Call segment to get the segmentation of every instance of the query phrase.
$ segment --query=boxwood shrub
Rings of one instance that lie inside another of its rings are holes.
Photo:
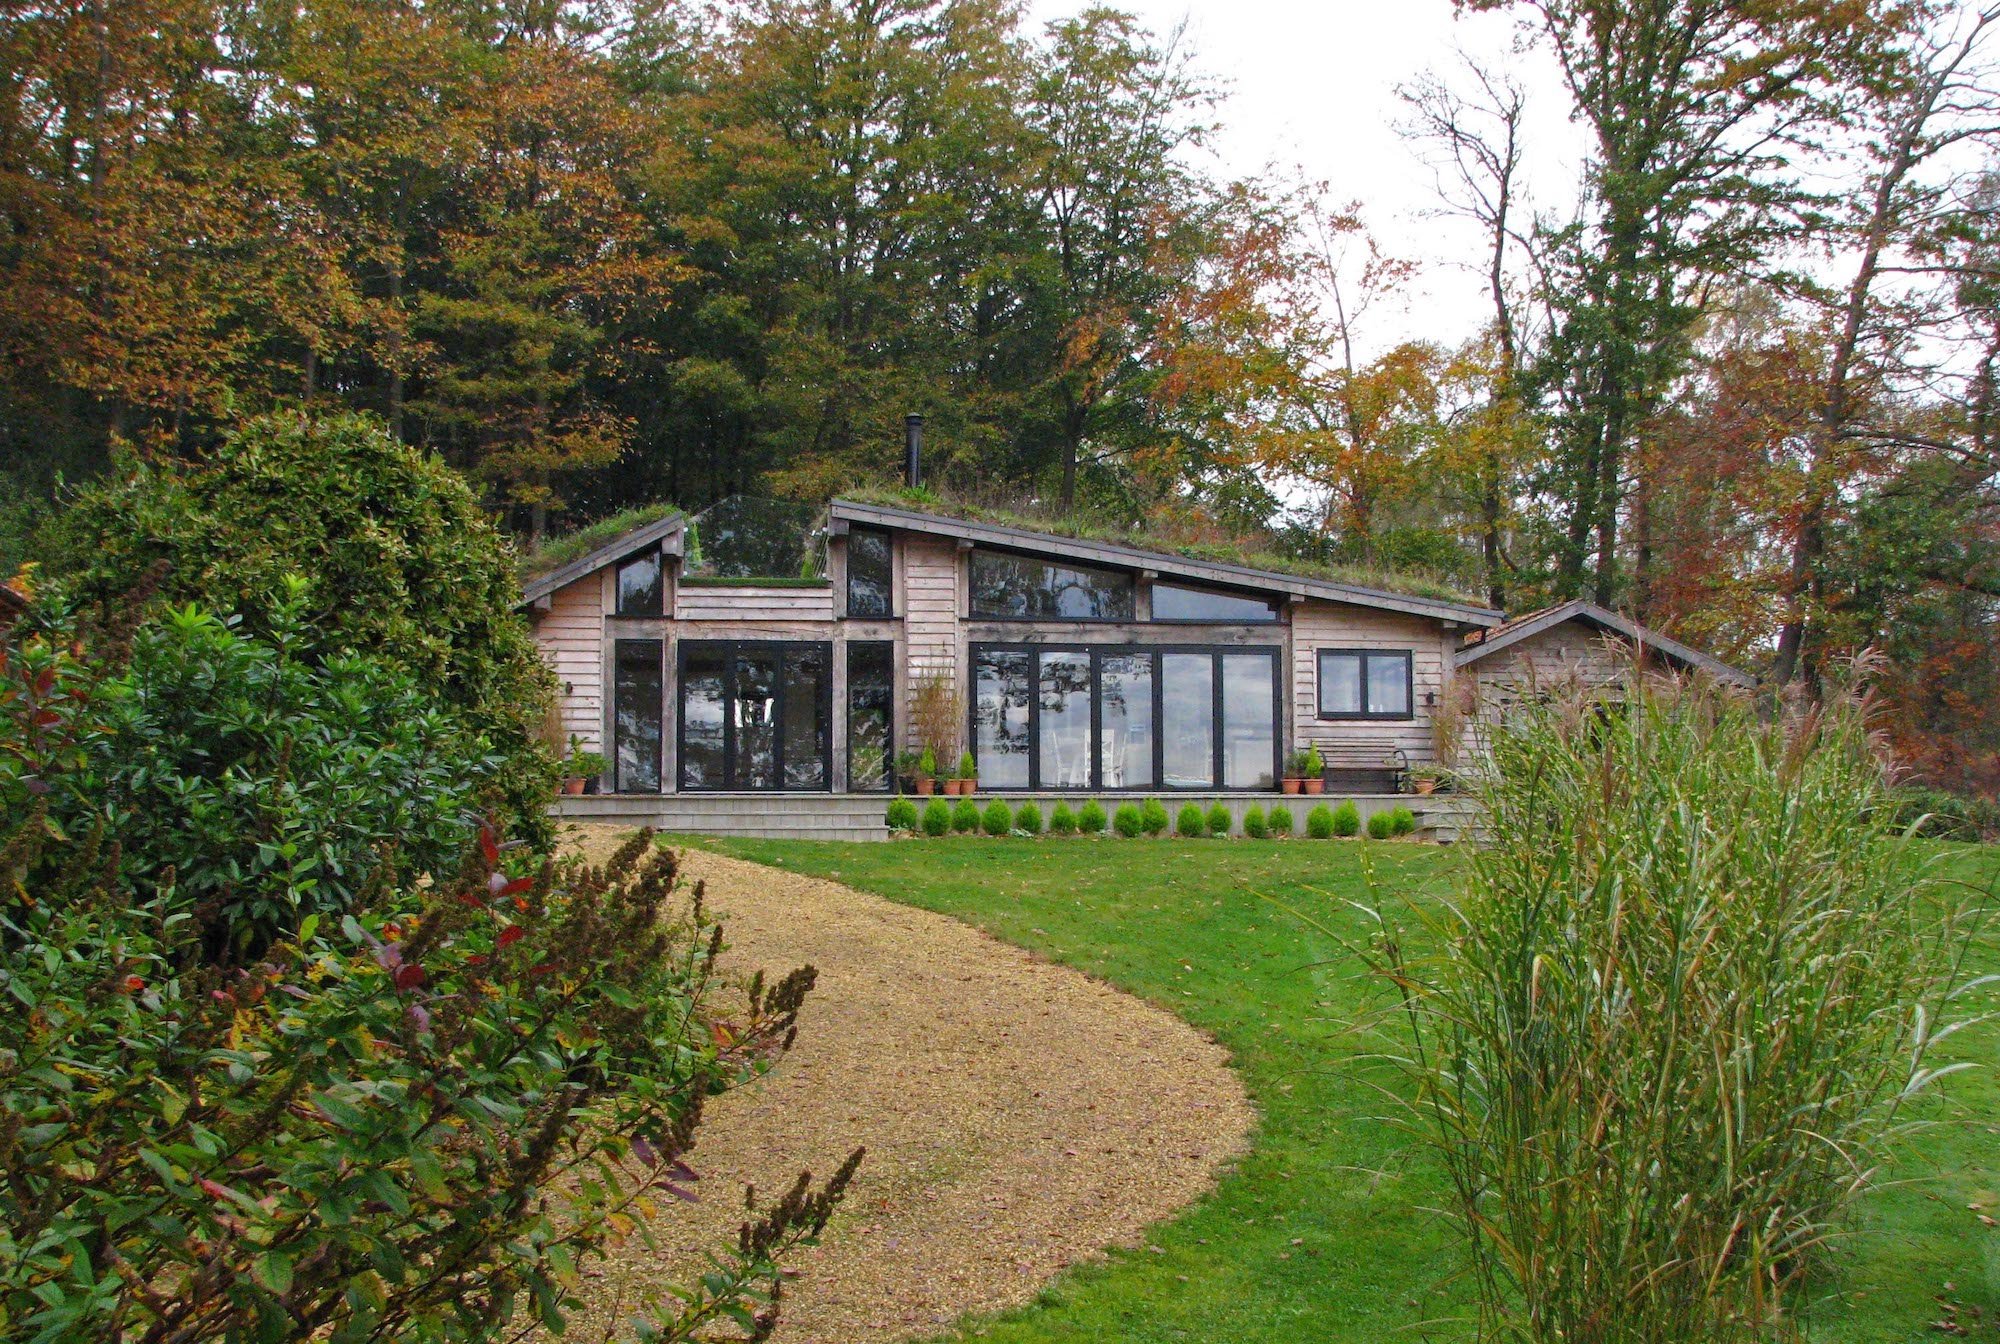
[[[1353,837],[1360,833],[1361,819],[1358,806],[1350,799],[1342,803],[1333,813],[1334,834],[1341,837]]]
[[[1164,804],[1158,799],[1147,799],[1141,809],[1142,828],[1147,836],[1161,836],[1167,831],[1169,824],[1168,812]]]
[[[978,804],[968,797],[962,797],[953,809],[952,818],[952,828],[955,832],[963,834],[976,834],[981,828],[981,813]]]
[[[1273,837],[1289,837],[1295,830],[1295,821],[1290,808],[1282,804],[1277,804],[1270,809],[1267,818],[1268,830]]]
[[[1144,815],[1140,807],[1131,803],[1124,803],[1117,807],[1112,820],[1112,825],[1118,835],[1127,838],[1136,838],[1142,834],[1145,826]]]
[[[1075,834],[1077,829],[1077,818],[1066,801],[1058,801],[1051,812],[1049,820],[1049,830],[1051,834],[1067,836]]]
[[[995,837],[1007,835],[1013,827],[1013,814],[1007,803],[1003,800],[996,798],[988,804],[983,813],[983,828],[987,834]]]
[[[1372,839],[1380,840],[1389,839],[1394,832],[1394,819],[1389,811],[1377,811],[1369,816],[1366,826],[1367,835]]]
[[[1417,827],[1416,817],[1409,807],[1398,805],[1390,813],[1391,834],[1399,837],[1413,834]]]
[[[889,803],[885,815],[886,824],[897,831],[913,832],[918,829],[920,822],[919,813],[914,801],[907,797],[899,795]]]
[[[1078,831],[1083,834],[1090,835],[1103,834],[1107,825],[1107,815],[1102,804],[1094,799],[1085,803],[1079,811],[1076,818]]]
[[[1332,838],[1336,832],[1334,812],[1322,803],[1313,807],[1307,816],[1306,829],[1309,837],[1315,839]]]
[[[1030,835],[1040,835],[1044,828],[1044,818],[1038,805],[1031,800],[1022,802],[1014,817],[1014,828]]]
[[[1243,820],[1243,831],[1246,836],[1257,839],[1267,838],[1270,833],[1264,810],[1260,805],[1253,804],[1246,810]]]
[[[1201,808],[1196,804],[1191,802],[1180,807],[1175,822],[1175,832],[1182,837],[1199,837],[1205,834],[1206,830],[1204,815]]]
[[[1221,837],[1229,836],[1234,826],[1234,820],[1227,805],[1219,801],[1211,805],[1207,814],[1207,829],[1212,836]]]
[[[942,797],[933,797],[923,810],[921,816],[922,829],[926,835],[934,838],[946,835],[951,827],[951,808]]]

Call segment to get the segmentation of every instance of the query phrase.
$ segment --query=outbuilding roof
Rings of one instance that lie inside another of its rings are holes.
[[[1636,646],[1649,649],[1682,666],[1701,670],[1727,683],[1747,688],[1755,685],[1754,676],[1640,624],[1612,610],[1583,599],[1576,599],[1532,612],[1469,634],[1455,657],[1456,665],[1464,667],[1571,620],[1579,621],[1628,640]]]
[[[621,534],[576,559],[543,573],[537,574],[523,584],[522,605],[528,605],[544,599],[563,587],[655,543],[661,543],[668,554],[678,554],[681,539],[686,529],[687,517],[676,510]]]
[[[842,498],[833,500],[828,515],[837,529],[847,524],[860,524],[927,534],[1004,549],[1048,555],[1232,587],[1299,596],[1411,614],[1483,627],[1500,624],[1502,612],[1481,606],[1354,585],[1292,573],[1193,558],[1187,556]]]

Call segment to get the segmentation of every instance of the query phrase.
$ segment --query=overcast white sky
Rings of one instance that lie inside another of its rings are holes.
[[[1390,254],[1419,262],[1423,268],[1402,312],[1370,313],[1371,330],[1358,333],[1367,348],[1377,351],[1413,335],[1449,342],[1473,335],[1487,315],[1482,278],[1467,266],[1480,260],[1481,240],[1463,222],[1439,217],[1436,178],[1418,148],[1395,131],[1405,112],[1395,90],[1430,69],[1448,75],[1459,67],[1461,49],[1492,69],[1507,69],[1529,93],[1528,176],[1540,207],[1565,211],[1573,200],[1579,133],[1567,123],[1568,101],[1547,55],[1520,49],[1512,16],[1456,13],[1449,0],[1116,0],[1163,37],[1184,20],[1197,67],[1229,89],[1216,150],[1231,174],[1255,174],[1268,166],[1303,169],[1306,177],[1328,181],[1335,201],[1359,200],[1371,228]],[[1080,11],[1085,0],[1031,0],[1030,17],[1036,24]]]

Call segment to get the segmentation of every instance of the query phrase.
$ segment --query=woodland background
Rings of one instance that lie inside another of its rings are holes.
[[[1990,63],[1991,12],[1879,0],[1467,0],[1510,12],[1555,61],[1591,153],[1568,201],[1523,199],[1525,91],[1506,72],[1439,56],[1439,73],[1404,92],[1412,171],[1439,171],[1441,204],[1481,226],[1483,256],[1406,258],[1370,234],[1363,184],[1227,175],[1203,146],[1228,103],[1181,44],[1105,7],[1039,28],[1007,0],[750,0],[721,4],[539,0],[0,0],[0,561],[27,559],[67,483],[115,469],[126,454],[197,461],[233,423],[271,408],[361,409],[467,474],[526,544],[635,504],[753,492],[804,498],[895,478],[903,413],[926,415],[931,477],[944,490],[1191,540],[1250,538],[1309,559],[1427,572],[1515,612],[1574,595],[1607,602],[1809,697],[1861,649],[1877,649],[1888,733],[1926,781],[1989,796],[2000,783],[2000,572],[1994,370],[2000,351],[2000,90]],[[1471,263],[1489,278],[1491,323],[1469,344],[1383,339],[1381,317],[1417,267]]]

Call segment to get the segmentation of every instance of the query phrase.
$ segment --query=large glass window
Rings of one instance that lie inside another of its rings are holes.
[[[974,726],[975,750],[981,786],[990,789],[1020,789],[1030,787],[1030,715],[1034,697],[1030,655],[1024,651],[981,650],[974,659]]]
[[[615,788],[621,792],[657,793],[661,786],[664,696],[664,648],[660,640],[619,640],[615,642],[613,695],[615,751]]]
[[[1410,651],[1350,650],[1325,650],[1318,653],[1318,712],[1321,719],[1407,719],[1412,717],[1413,660]]]
[[[680,683],[681,727],[680,776],[682,789],[822,789],[829,785],[831,646],[818,642],[747,643],[683,641]]]
[[[1129,574],[999,552],[975,550],[971,557],[971,610],[974,617],[999,619],[1128,621],[1134,618],[1134,580]]]
[[[662,553],[655,550],[620,564],[616,572],[617,596],[615,614],[632,617],[660,617],[663,613]]]
[[[856,642],[847,644],[848,752],[849,788],[854,791],[886,791],[892,786],[893,644],[886,642]]]
[[[1154,693],[1153,656],[1149,653],[1102,655],[1100,662],[1098,694],[1101,774],[1101,787],[1112,789],[1141,789],[1154,787]]]
[[[1044,652],[1039,655],[1038,779],[1042,788],[1088,788],[1091,784],[1093,757],[1091,741],[1092,659],[1089,650]]]
[[[1223,786],[1232,789],[1260,789],[1274,787],[1276,775],[1276,716],[1277,694],[1272,660],[1266,656],[1249,654],[1222,654]]]
[[[1214,693],[1214,660],[1212,655],[1171,653],[1161,657],[1162,719],[1161,731],[1162,781],[1169,788],[1214,786],[1214,732],[1216,712]]]
[[[1156,583],[1151,590],[1151,615],[1153,620],[1165,622],[1274,623],[1278,618],[1278,608],[1271,600],[1212,590]]]
[[[848,535],[846,545],[847,585],[847,616],[854,619],[889,618],[892,614],[892,541],[889,532],[866,528],[852,528]]]

